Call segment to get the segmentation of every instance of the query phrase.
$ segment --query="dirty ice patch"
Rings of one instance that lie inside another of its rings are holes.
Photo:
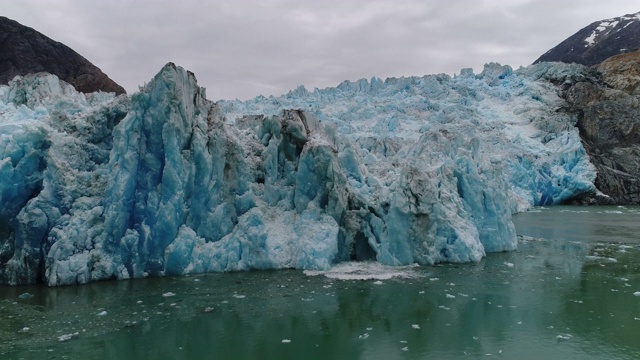
[[[304,274],[308,276],[315,276],[322,275],[328,278],[340,280],[388,280],[393,278],[408,279],[418,278],[424,276],[418,271],[419,267],[417,264],[405,266],[390,266],[375,262],[347,262],[338,264],[327,270],[322,271],[310,270],[305,270]]]

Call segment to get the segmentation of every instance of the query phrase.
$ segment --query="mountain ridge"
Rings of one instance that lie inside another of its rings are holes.
[[[62,80],[74,86],[79,92],[88,93],[97,91],[114,92],[118,95],[126,93],[124,88],[111,79],[98,68],[71,48],[46,36],[34,29],[23,25],[6,17],[0,16],[0,83],[5,84],[18,75],[23,76],[31,73],[46,72],[56,75]]]
[[[610,57],[619,54],[640,50],[640,12],[637,13],[596,21],[578,31],[539,57],[534,63],[558,61],[568,63],[577,63],[589,66],[598,64]]]

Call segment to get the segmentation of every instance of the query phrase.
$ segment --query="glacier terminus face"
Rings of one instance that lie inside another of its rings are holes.
[[[209,101],[192,73],[170,63],[133,96],[99,93],[81,94],[53,75],[40,74],[18,77],[0,89],[0,285],[42,282],[52,286],[103,280],[221,271],[290,268],[322,271],[344,261],[375,261],[388,265],[427,264],[478,261],[488,252],[515,250],[516,237],[511,214],[536,205],[558,204],[594,190],[595,171],[582,147],[574,117],[561,110],[560,86],[581,77],[583,66],[544,63],[517,70],[491,63],[478,75],[467,69],[453,77],[447,75],[347,81],[334,88],[307,90],[302,86],[281,97],[258,97],[248,101]]]

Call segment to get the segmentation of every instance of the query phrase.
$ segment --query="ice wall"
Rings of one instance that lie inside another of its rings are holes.
[[[127,113],[129,99],[125,96],[116,98],[111,94],[100,93],[86,94],[77,93],[70,85],[60,81],[55,75],[40,74],[23,78],[17,77],[7,86],[0,86],[0,284],[24,284],[47,280],[45,274],[45,261],[57,240],[56,230],[64,224],[83,221],[75,215],[83,211],[101,212],[99,206],[108,175],[107,167],[112,141],[113,126]],[[65,236],[91,240],[91,234],[71,233]],[[68,250],[82,253],[82,249],[73,248]]]
[[[471,69],[463,69],[459,75],[453,77],[443,74],[418,77],[360,80],[356,82],[345,81],[335,88],[317,89],[311,92],[301,87],[283,96],[266,98],[260,97],[244,102],[236,101],[220,101],[220,106],[230,119],[246,114],[276,114],[284,108],[302,109],[335,126],[337,132],[359,145],[366,163],[384,164],[406,158],[406,150],[412,148],[422,135],[436,128],[465,133],[481,142],[479,152],[502,161],[510,186],[510,197],[515,211],[522,211],[532,206],[558,204],[582,193],[593,191],[594,168],[591,164],[580,141],[575,116],[561,110],[568,105],[559,95],[563,88],[585,79],[586,68],[576,64],[543,63],[516,70],[494,63],[486,65],[481,73],[476,75]]]
[[[18,78],[0,90],[0,283],[15,284],[43,281],[50,285],[82,283],[103,279],[171,275],[200,272],[282,268],[325,269],[342,260],[375,260],[388,265],[424,264],[481,260],[486,251],[513,250],[517,244],[511,214],[535,204],[554,204],[593,189],[594,172],[579,141],[573,118],[555,110],[563,105],[552,82],[569,81],[580,74],[580,67],[536,67],[515,71],[492,63],[478,76],[466,69],[458,76],[436,75],[414,78],[345,82],[337,87],[309,92],[301,87],[282,97],[259,98],[246,102],[232,101],[210,102],[192,74],[170,63],[139,92],[130,97],[97,93],[84,96],[50,74]]]

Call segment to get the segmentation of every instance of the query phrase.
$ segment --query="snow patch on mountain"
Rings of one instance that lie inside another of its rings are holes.
[[[594,46],[601,37],[604,37],[613,31],[619,31],[629,26],[634,22],[640,20],[640,12],[635,14],[631,14],[615,18],[607,19],[601,21],[595,28],[588,37],[584,38],[585,47],[590,47]],[[624,25],[616,29],[619,23]]]

